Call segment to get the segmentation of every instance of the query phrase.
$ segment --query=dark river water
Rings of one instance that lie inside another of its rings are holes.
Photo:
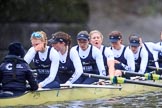
[[[102,99],[86,101],[76,101],[66,102],[54,104],[47,105],[35,106],[28,106],[23,108],[162,108],[162,92],[157,92],[155,93],[150,93],[137,95],[126,97],[121,97],[110,99]]]

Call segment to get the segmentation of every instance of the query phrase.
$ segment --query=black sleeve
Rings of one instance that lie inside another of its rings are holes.
[[[38,89],[38,84],[35,77],[34,77],[32,72],[31,72],[29,67],[27,63],[26,66],[27,69],[26,74],[26,78],[29,83],[30,87],[29,91],[30,90],[33,91]]]
[[[2,73],[0,69],[0,91],[2,88]]]
[[[0,91],[2,88],[2,68],[1,70],[2,66],[2,63],[0,66]]]
[[[38,85],[36,80],[31,71],[29,70],[28,69],[26,77],[28,81],[31,88],[29,89],[32,91],[37,90],[38,89]]]

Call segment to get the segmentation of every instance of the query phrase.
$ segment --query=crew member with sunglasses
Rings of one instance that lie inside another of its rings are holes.
[[[53,48],[49,46],[47,46],[47,37],[45,32],[41,31],[35,31],[37,32],[33,32],[30,39],[32,44],[32,46],[28,51],[24,58],[24,60],[28,63],[29,63],[33,60],[35,68],[37,69],[37,80],[39,84],[38,83],[39,88],[56,88],[60,87],[59,83],[56,81],[56,75],[58,70],[59,64],[59,57],[60,59],[58,52]]]

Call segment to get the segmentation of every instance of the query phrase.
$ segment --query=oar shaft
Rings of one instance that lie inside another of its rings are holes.
[[[140,81],[131,80],[125,79],[125,83],[129,83],[134,84],[144,85],[156,87],[162,87],[162,85],[161,84],[151,83],[153,82]]]
[[[123,82],[126,83],[136,84],[143,85],[151,86],[156,87],[162,87],[162,85],[160,84],[153,83],[146,81],[138,81],[126,79],[125,78]],[[110,78],[106,76],[102,76],[93,74],[83,73],[84,76],[91,77],[95,78],[102,79],[110,80]],[[117,82],[118,82],[118,81],[117,80]]]
[[[162,68],[157,68],[153,66],[148,66],[149,69],[158,70],[160,70],[161,72]]]
[[[128,71],[122,70],[121,70],[125,76],[126,75],[128,74],[134,76],[139,76],[144,77],[148,80],[158,80],[162,79],[162,76],[161,76],[155,73],[157,72],[153,71],[148,73],[143,74],[135,72]],[[149,79],[147,78],[149,74],[150,78]],[[158,79],[157,77],[158,75]]]
[[[96,85],[82,84],[61,84],[60,87],[64,87],[77,88],[100,88],[113,89],[120,89],[123,87],[119,86],[105,85]]]

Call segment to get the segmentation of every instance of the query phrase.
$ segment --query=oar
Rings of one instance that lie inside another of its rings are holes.
[[[117,78],[114,77],[113,79],[106,76],[102,76],[94,74],[83,73],[84,76],[96,78],[100,79],[113,80],[113,82],[122,84],[123,83],[128,83],[135,84],[144,85],[156,87],[162,87],[162,85],[160,84],[153,83],[144,81],[139,81],[126,79],[121,77],[115,77]]]
[[[158,70],[160,70],[161,72],[162,68],[157,68],[153,66],[148,66],[149,69]]]
[[[97,85],[83,84],[60,84],[60,87],[64,87],[75,88],[100,88],[113,89],[120,89],[123,87],[119,86],[105,85]]]
[[[73,87],[78,88],[101,88],[114,89],[121,89],[122,87],[121,86],[117,86],[105,85],[91,85],[87,84],[89,85],[83,84],[60,84],[60,87],[66,87],[75,88]],[[34,73],[35,73],[38,71],[34,69],[35,70],[30,70]]]
[[[162,59],[157,59],[159,60],[149,60],[149,62],[162,62]]]
[[[144,77],[148,80],[158,80],[162,79],[162,76],[161,76],[155,73],[157,72],[153,71],[149,73],[142,74],[137,72],[129,71],[121,70],[124,75],[129,74],[131,75]]]
[[[129,83],[136,84],[145,85],[157,87],[162,87],[162,85],[161,84],[151,83],[139,81],[131,80],[119,77],[116,78],[118,79],[114,79],[118,81],[115,81],[115,83],[121,83],[119,84],[124,83]],[[84,76],[93,77],[94,78],[103,79],[110,80],[110,78],[106,76],[102,76],[94,74],[83,73]],[[36,72],[36,70],[32,70],[32,72]],[[112,79],[111,78],[111,80],[112,80]],[[113,82],[113,83],[114,83],[114,82]]]

